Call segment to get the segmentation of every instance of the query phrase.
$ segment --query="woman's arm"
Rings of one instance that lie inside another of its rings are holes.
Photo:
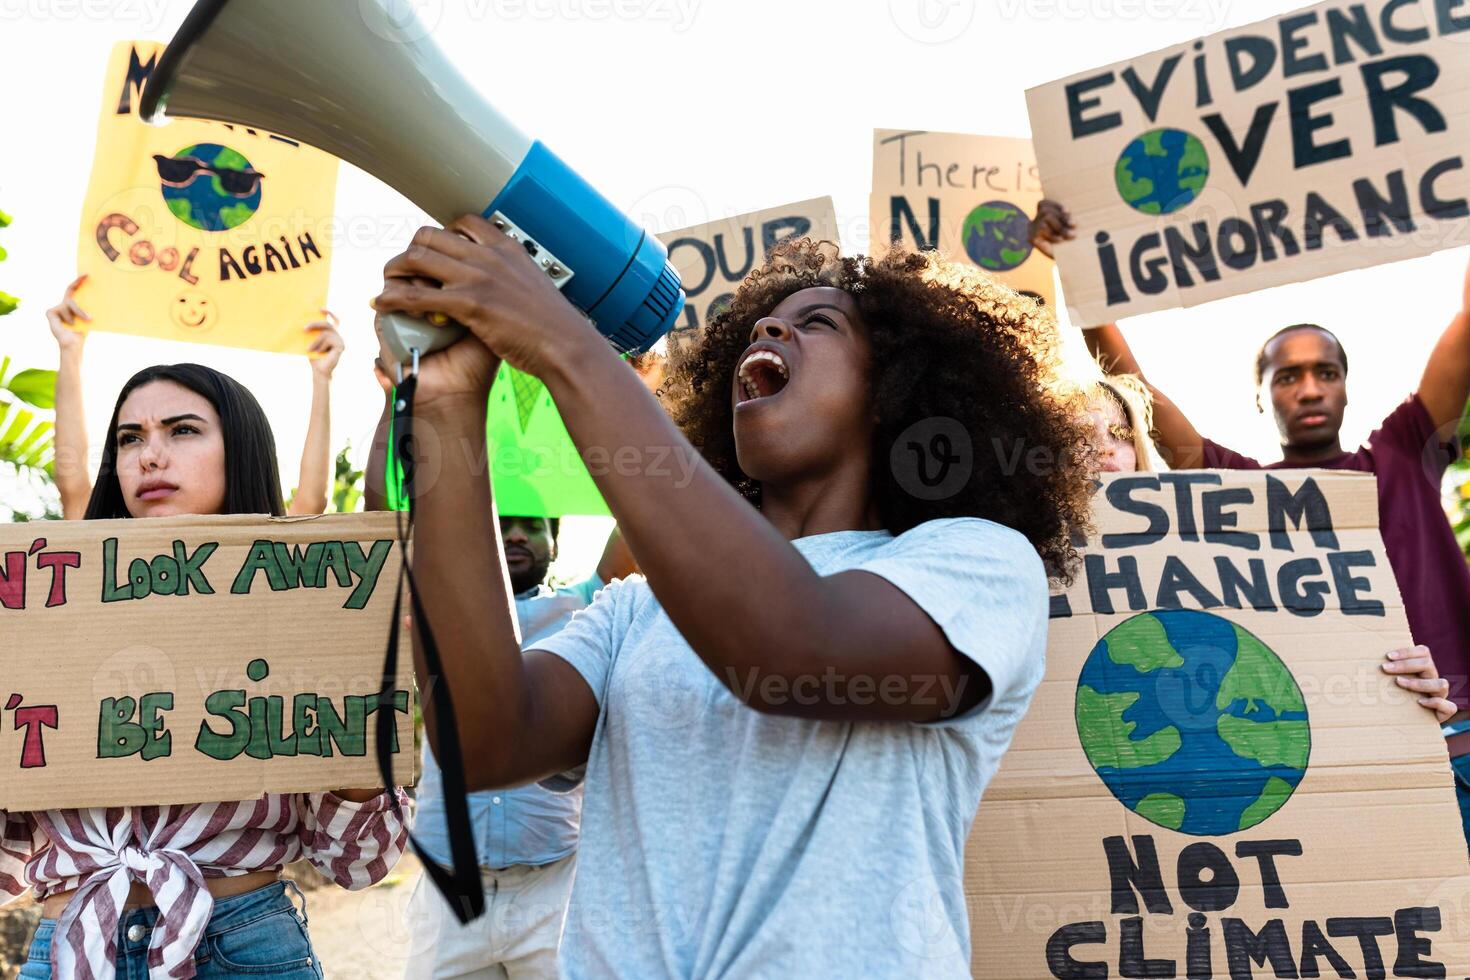
[[[1434,347],[1424,369],[1418,393],[1436,427],[1448,427],[1458,422],[1465,411],[1467,397],[1470,393],[1470,268],[1466,269],[1461,296],[1462,305]]]
[[[389,263],[390,280],[376,306],[421,315],[440,310],[468,326],[488,348],[546,383],[579,449],[644,454],[650,466],[609,468],[594,477],[664,609],[697,654],[730,690],[756,709],[814,718],[929,721],[979,703],[989,691],[986,676],[952,648],[940,628],[904,593],[883,579],[859,571],[820,577],[788,541],[701,459],[633,372],[629,372],[595,329],[564,299],[520,246],[477,217],[465,217],[448,230],[423,229],[409,252]],[[505,604],[505,586],[489,559],[420,549],[424,569],[433,564],[442,586],[464,590],[459,614],[471,619],[488,593],[497,607]],[[872,705],[855,695],[890,677],[939,681],[967,693],[948,707],[895,699]],[[804,705],[784,697],[767,701],[759,681],[776,676],[789,686],[822,677],[824,696]],[[435,424],[456,426],[455,434],[483,433],[483,397],[477,407],[467,404]],[[488,484],[458,508],[458,515],[480,512],[489,504]],[[524,698],[529,678],[517,672],[510,700]],[[411,285],[398,277],[430,277],[444,286]],[[468,662],[475,656],[456,642],[451,657]],[[652,465],[672,451],[685,466]]]
[[[319,515],[327,510],[332,482],[332,454],[330,440],[330,401],[331,379],[345,346],[337,327],[337,318],[329,311],[323,310],[328,319],[310,324],[304,329],[317,335],[308,350],[312,372],[312,398],[308,428],[302,455],[299,481],[288,512],[294,516]]]
[[[419,473],[413,547],[414,567],[421,600],[443,661],[444,676],[430,674],[423,635],[416,621],[413,651],[427,734],[432,750],[443,759],[431,687],[446,682],[453,696],[469,788],[519,785],[569,770],[585,763],[599,714],[596,698],[573,666],[547,653],[522,654],[485,461],[486,417],[489,393],[500,363],[473,335],[421,361],[413,416]],[[386,405],[369,465],[381,473],[386,464],[389,409]],[[392,389],[390,358],[381,352],[374,371],[386,392]]]
[[[374,374],[384,393],[384,405],[374,432],[364,473],[364,509],[368,512],[379,512],[389,510],[387,470],[388,462],[388,443],[391,419],[394,385],[380,357],[374,361]]]
[[[618,528],[614,527],[606,542],[604,551],[596,568],[596,576],[605,585],[612,582],[638,573],[639,569],[635,558]]]
[[[599,713],[597,699],[575,668],[561,658],[541,652],[522,653],[489,478],[483,467],[488,385],[483,393],[465,402],[438,401],[421,407],[415,416],[421,472],[437,474],[422,489],[415,506],[414,565],[421,601],[443,663],[443,678],[430,674],[421,624],[415,620],[415,662],[429,738],[437,756],[442,759],[429,685],[446,681],[452,694],[470,788],[516,785],[572,769],[586,761]]]
[[[80,321],[90,321],[90,317],[75,300],[75,293],[88,279],[84,274],[69,285],[61,303],[46,312],[48,324],[59,348],[59,364],[55,389],[54,428],[54,471],[65,520],[83,519],[92,491],[89,465],[85,413],[82,390],[82,365],[86,334],[73,327]]]

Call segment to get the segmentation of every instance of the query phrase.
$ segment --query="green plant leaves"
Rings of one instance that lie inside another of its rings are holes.
[[[41,409],[54,409],[57,372],[53,370],[29,369],[20,372],[7,381],[0,381],[0,385],[24,402]]]
[[[44,420],[22,404],[5,399],[0,399],[0,463],[8,463],[14,466],[44,471],[50,476],[54,452],[54,426],[50,421]]]
[[[6,293],[0,291],[0,316],[5,316],[15,311],[21,303],[17,298]],[[8,227],[11,223],[11,216],[0,210],[0,229]],[[8,252],[0,246],[0,261],[4,261],[8,256]]]

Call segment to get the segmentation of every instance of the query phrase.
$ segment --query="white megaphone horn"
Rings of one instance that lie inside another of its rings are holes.
[[[318,147],[385,181],[444,225],[467,213],[483,214],[519,241],[563,292],[620,351],[641,352],[668,333],[686,300],[663,244],[624,215],[538,141],[531,140],[491,106],[451,65],[400,0],[199,0],[145,84],[142,117],[159,122],[166,116],[210,119],[273,132]],[[401,363],[454,342],[464,329],[393,314],[380,318],[386,344]]]

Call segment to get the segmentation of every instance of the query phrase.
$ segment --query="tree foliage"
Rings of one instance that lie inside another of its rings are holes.
[[[334,467],[334,480],[331,498],[331,513],[353,513],[362,510],[364,471],[354,468],[350,459],[351,446],[350,441],[337,455]]]
[[[23,491],[40,502],[40,512],[33,512],[16,507],[14,500],[6,500],[0,508],[9,510],[14,521],[60,517],[54,485],[54,427],[50,415],[55,403],[56,372],[36,369],[11,372],[12,358],[0,355],[0,477],[8,477],[7,484],[17,497]],[[0,318],[13,313],[21,303],[16,297],[0,290]],[[11,225],[11,216],[0,210],[0,230]],[[0,246],[0,262],[9,254]]]

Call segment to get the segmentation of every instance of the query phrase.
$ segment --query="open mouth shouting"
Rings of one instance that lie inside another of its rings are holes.
[[[736,408],[741,409],[772,400],[785,390],[790,381],[791,369],[783,354],[771,346],[757,345],[748,350],[740,363],[736,373]]]

